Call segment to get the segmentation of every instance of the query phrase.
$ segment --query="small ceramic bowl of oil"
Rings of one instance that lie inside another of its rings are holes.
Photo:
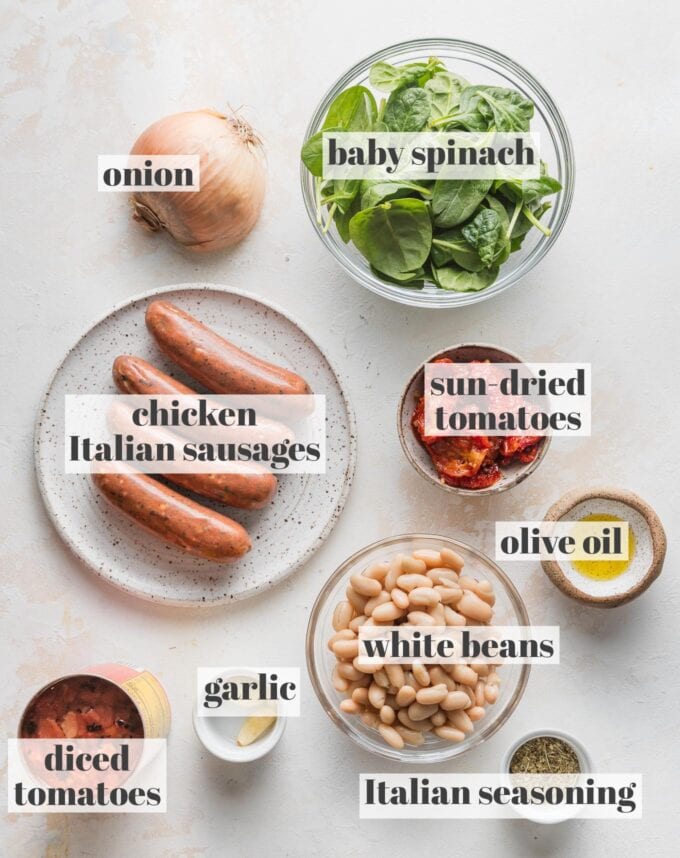
[[[602,487],[585,490],[572,491],[564,496],[548,510],[544,519],[557,522],[628,522],[628,560],[599,559],[575,560],[544,559],[541,566],[553,583],[569,597],[588,604],[601,607],[614,607],[634,599],[646,590],[661,573],[666,553],[666,537],[661,521],[652,507],[633,492],[612,487]]]

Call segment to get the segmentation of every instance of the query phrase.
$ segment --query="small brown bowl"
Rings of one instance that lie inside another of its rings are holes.
[[[536,457],[533,461],[527,464],[513,464],[502,468],[502,475],[500,480],[491,486],[479,489],[470,489],[449,485],[440,478],[427,452],[414,433],[411,423],[412,414],[418,398],[424,394],[424,364],[446,357],[456,362],[487,361],[498,363],[525,363],[520,357],[496,345],[483,344],[462,344],[446,348],[428,357],[411,376],[400,399],[397,417],[397,425],[400,442],[407,459],[419,474],[448,492],[468,496],[488,496],[508,490],[525,480],[539,465],[547,452],[551,439],[549,435],[544,438]]]
[[[661,573],[665,557],[667,544],[664,528],[658,516],[651,506],[631,491],[612,487],[598,487],[585,490],[575,490],[566,494],[553,505],[544,516],[549,521],[571,520],[570,514],[578,521],[578,515],[590,512],[610,513],[628,521],[636,538],[636,547],[631,563],[631,569],[620,576],[605,582],[591,581],[590,593],[577,585],[588,580],[566,567],[567,561],[548,559],[541,561],[544,572],[564,594],[582,603],[598,607],[610,608],[629,602],[644,592]],[[637,574],[634,566],[636,562],[640,565]]]

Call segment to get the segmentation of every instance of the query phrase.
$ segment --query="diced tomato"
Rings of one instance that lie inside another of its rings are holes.
[[[99,703],[96,710],[99,716],[99,722],[103,728],[111,727],[114,723],[114,713],[112,707],[104,703]]]
[[[61,723],[61,727],[66,738],[81,738],[87,734],[86,725],[86,721],[81,713],[71,710],[65,716]]]
[[[431,458],[439,474],[446,479],[456,479],[473,476],[479,471],[487,455],[487,450],[481,449],[475,446],[470,438],[462,437],[442,437],[429,447]]]
[[[65,735],[58,723],[53,718],[43,718],[38,722],[37,738],[43,739],[56,738],[64,738]]]
[[[453,480],[444,477],[445,481],[450,485],[454,485],[461,488],[474,489],[478,489],[485,488],[494,484],[500,479],[502,475],[499,466],[494,462],[480,470],[477,474],[467,477],[463,477]]]
[[[537,436],[509,436],[503,438],[500,449],[501,455],[505,458],[509,458],[522,451],[537,444],[542,439]]]

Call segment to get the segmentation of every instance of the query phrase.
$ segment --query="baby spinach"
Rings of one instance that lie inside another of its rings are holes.
[[[499,270],[498,266],[491,268],[485,268],[477,272],[468,271],[455,265],[451,264],[440,268],[432,267],[433,275],[435,282],[440,288],[451,291],[481,291],[493,283],[497,276]]]
[[[331,127],[318,132],[307,140],[303,145],[301,152],[301,157],[303,162],[309,171],[316,177],[322,177],[323,159],[322,139],[324,132],[337,132],[343,130],[339,127]]]
[[[377,116],[377,105],[373,94],[363,86],[353,86],[342,92],[336,97],[330,106],[322,127],[322,131],[339,130],[346,132],[359,131],[371,131]]]
[[[432,197],[432,209],[435,226],[446,228],[454,226],[467,220],[480,205],[490,189],[492,184],[492,180],[436,180]]]
[[[350,239],[349,225],[352,218],[360,209],[360,197],[356,195],[346,210],[336,209],[334,213],[333,219],[339,234],[345,244],[349,243]]]
[[[392,132],[419,132],[424,128],[430,117],[430,95],[425,89],[418,87],[410,87],[393,92],[388,99],[383,118],[388,130]]]
[[[413,272],[408,272],[398,277],[391,277],[380,271],[371,265],[372,272],[382,279],[403,287],[416,288],[423,288],[425,281],[425,269],[422,267]]]
[[[540,221],[551,205],[545,198],[560,192],[561,184],[549,175],[543,163],[538,180],[443,180],[418,182],[398,180],[323,180],[322,132],[374,131],[417,132],[430,130],[490,132],[529,132],[535,105],[519,91],[497,86],[471,84],[447,69],[440,59],[433,57],[396,66],[380,60],[371,67],[367,86],[353,85],[334,97],[320,129],[303,144],[300,158],[314,178],[318,223],[325,232],[334,224],[342,241],[353,243],[380,279],[409,288],[423,288],[427,282],[452,291],[476,291],[489,287],[510,254],[519,250],[526,235],[534,228],[549,236],[551,229]],[[369,86],[384,94],[377,102]]]
[[[415,62],[406,64],[402,66],[395,66],[383,61],[379,61],[372,66],[369,73],[369,81],[376,89],[386,92],[392,92],[405,87],[417,85],[422,87],[437,71],[445,69],[439,58],[433,57],[426,62]]]
[[[425,89],[430,93],[431,119],[435,120],[447,115],[460,104],[460,97],[462,92],[468,84],[465,80],[447,71],[437,72],[425,85]]]
[[[477,250],[480,258],[485,267],[490,267],[496,258],[502,245],[501,221],[495,211],[485,208],[480,210],[472,221],[462,228],[463,236],[470,245]]]
[[[427,206],[422,200],[410,199],[399,199],[371,208],[362,210],[355,214],[349,225],[350,238],[357,248],[376,269],[397,280],[409,272],[413,272],[423,266],[429,256],[432,240],[432,228]]]
[[[441,267],[451,262],[455,262],[459,266],[469,271],[478,271],[485,267],[476,249],[469,244],[463,234],[461,225],[434,235],[432,243],[431,258],[433,265]]]
[[[431,196],[431,191],[426,186],[406,181],[368,181],[364,180],[361,185],[361,208],[370,208],[391,199],[420,195],[427,197]]]

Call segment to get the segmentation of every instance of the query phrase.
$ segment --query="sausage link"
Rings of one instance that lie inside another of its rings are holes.
[[[245,554],[251,547],[251,541],[245,529],[238,523],[193,501],[186,498],[145,474],[112,472],[93,474],[92,479],[99,490],[108,501],[146,530],[164,541],[175,545],[193,555],[221,562],[233,560]]]
[[[168,302],[158,300],[149,304],[146,313],[146,324],[162,352],[186,372],[214,393],[233,394],[309,394],[310,390],[306,382],[297,374],[253,356],[237,347],[188,314]]]
[[[271,501],[277,489],[277,478],[258,463],[242,463],[244,473],[192,474],[164,474],[165,479],[190,491],[229,506],[245,509],[261,509]],[[133,356],[123,355],[116,358],[113,365],[113,379],[121,393],[152,396],[157,395],[196,395],[195,391],[161,371],[143,359]]]

